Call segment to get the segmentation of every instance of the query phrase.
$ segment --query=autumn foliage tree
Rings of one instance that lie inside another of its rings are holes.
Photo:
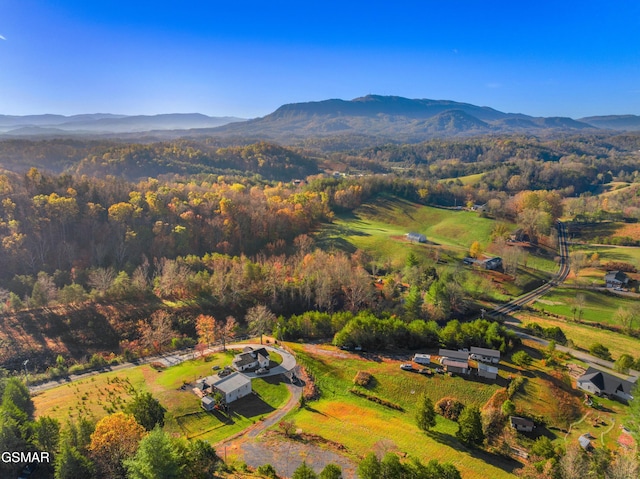
[[[112,479],[126,478],[126,471],[123,461],[133,457],[145,432],[144,428],[140,425],[132,415],[119,412],[102,418],[97,424],[95,430],[91,436],[91,442],[89,446],[90,454],[102,476]]]

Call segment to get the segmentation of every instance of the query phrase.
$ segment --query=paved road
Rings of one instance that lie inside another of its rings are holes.
[[[548,345],[549,341],[532,335],[522,331],[522,326],[521,322],[509,314],[518,310],[523,306],[541,297],[555,287],[559,286],[566,278],[570,271],[566,225],[558,220],[558,236],[560,260],[560,268],[552,280],[536,289],[492,310],[488,314],[495,317],[504,316],[504,324],[514,330],[519,337],[523,339],[528,339],[544,346]],[[602,367],[613,370],[613,362],[604,360],[579,350],[566,347],[558,344],[556,348],[560,351],[568,353],[577,359],[581,360],[591,365]],[[640,373],[632,370],[629,374],[636,378],[640,377]]]
[[[39,392],[54,388],[61,385],[80,380],[99,374],[132,368],[138,366],[155,362],[159,362],[169,367],[194,358],[194,351],[180,351],[169,354],[161,355],[142,358],[132,362],[128,362],[105,368],[80,374],[70,375],[66,377],[31,386],[29,388],[31,393]],[[264,347],[269,350],[274,351],[281,355],[283,359],[282,363],[269,371],[265,376],[281,374],[291,370],[296,367],[296,362],[294,356],[281,348],[258,344],[232,343],[225,346],[230,349],[250,346],[255,348]],[[208,354],[221,351],[223,346],[218,345],[204,350],[203,354]],[[255,373],[244,373],[250,377],[256,377]]]

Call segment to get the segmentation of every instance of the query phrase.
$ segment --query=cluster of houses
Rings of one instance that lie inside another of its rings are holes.
[[[226,368],[217,374],[206,377],[197,381],[194,391],[197,395],[201,397],[201,407],[207,411],[212,411],[221,405],[227,405],[236,400],[246,396],[252,393],[252,389],[251,378],[242,372],[249,370],[253,370],[261,368],[267,368],[269,365],[269,352],[264,348],[254,349],[250,347],[246,347],[241,354],[236,355],[232,363],[232,369]],[[214,398],[218,395],[218,399]]]
[[[445,372],[463,375],[471,374],[473,368],[470,365],[469,361],[474,359],[477,363],[477,375],[489,379],[496,379],[498,375],[498,366],[493,366],[498,364],[500,360],[500,351],[491,349],[475,347],[471,347],[470,350],[458,350],[440,349],[438,355],[441,357],[439,361]],[[427,365],[431,364],[431,356],[427,354],[414,354],[413,361],[419,364]]]

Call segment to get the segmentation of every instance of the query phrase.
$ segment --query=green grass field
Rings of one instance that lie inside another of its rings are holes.
[[[500,388],[496,385],[476,382],[461,378],[438,375],[427,377],[399,369],[399,361],[384,359],[368,360],[355,355],[345,354],[329,346],[310,349],[300,345],[292,345],[298,358],[313,372],[316,382],[324,392],[321,400],[310,402],[306,408],[293,411],[289,415],[304,432],[315,434],[342,443],[353,456],[362,457],[384,443],[399,452],[405,452],[426,462],[433,458],[452,463],[459,468],[464,478],[477,479],[488,477],[497,478],[514,477],[511,473],[518,464],[487,453],[468,450],[455,439],[457,424],[438,416],[435,429],[426,434],[415,426],[414,413],[417,400],[424,393],[435,401],[445,396],[453,396],[470,405],[482,406]],[[361,390],[402,407],[402,412],[372,402],[349,393],[356,373],[361,370],[369,372],[373,375],[373,384]]]
[[[556,288],[533,303],[533,306],[538,309],[547,312],[563,316],[569,319],[579,319],[586,321],[611,325],[616,326],[621,326],[615,323],[613,316],[619,307],[631,309],[637,305],[637,301],[633,299],[604,292],[580,289],[562,288]],[[578,294],[584,296],[584,302],[581,308],[581,316],[579,310],[573,311],[576,307]]]
[[[570,251],[583,251],[590,257],[592,254],[597,252],[600,257],[600,263],[613,262],[626,262],[632,264],[640,270],[640,248],[636,247],[614,246],[577,245],[573,245]]]
[[[324,226],[316,235],[319,244],[326,247],[334,247],[350,251],[357,249],[366,250],[381,262],[391,260],[394,266],[398,267],[403,265],[409,251],[413,251],[418,257],[432,254],[434,248],[459,259],[466,255],[471,244],[477,240],[485,247],[488,245],[494,224],[493,220],[482,218],[475,212],[435,208],[417,204],[394,197],[380,196],[373,202],[363,205],[350,214],[337,217],[333,224]],[[418,244],[407,242],[404,235],[409,232],[423,233],[427,238],[428,244]]]
[[[189,388],[181,389],[182,385],[211,374],[213,365],[223,366],[231,363],[234,355],[228,351],[203,358],[187,361],[164,370],[158,371],[147,365],[97,375],[42,392],[34,397],[36,417],[45,416],[53,417],[64,423],[70,418],[76,418],[80,415],[98,420],[107,415],[124,409],[128,400],[137,392],[150,392],[168,410],[165,419],[165,431],[189,438],[200,437],[216,442],[240,431],[284,404],[290,395],[285,384],[271,378],[257,378],[252,381],[253,394],[233,403],[231,417],[227,418],[219,414],[206,413],[202,410],[199,399]]]

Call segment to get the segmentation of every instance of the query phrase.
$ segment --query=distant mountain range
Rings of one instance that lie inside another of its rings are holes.
[[[139,115],[133,116],[100,113],[69,116],[45,114],[41,115],[19,116],[0,115],[0,132],[6,136],[67,136],[71,135],[96,134],[138,133],[159,130],[187,130],[197,128],[212,128],[238,121],[244,121],[240,118],[228,117],[212,117],[196,113],[182,114]]]
[[[288,141],[312,137],[324,137],[348,135],[359,135],[413,142],[439,137],[448,137],[511,133],[538,134],[602,130],[627,131],[640,131],[640,116],[630,115],[595,116],[576,120],[566,117],[535,117],[518,113],[505,113],[492,108],[445,100],[411,99],[394,96],[369,95],[348,101],[337,99],[283,105],[272,113],[263,117],[249,120],[230,117],[211,117],[199,114],[171,114],[148,116],[133,116],[102,114],[68,116],[52,115],[18,116],[0,116],[0,137],[117,136],[131,138],[146,132],[158,138],[173,138],[183,136],[203,136],[207,135]]]

